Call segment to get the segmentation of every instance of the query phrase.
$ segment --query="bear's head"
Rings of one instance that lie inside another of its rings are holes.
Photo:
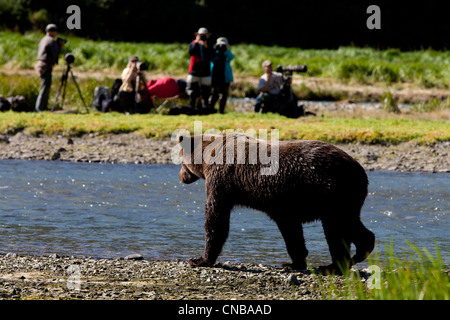
[[[198,141],[193,137],[180,135],[177,139],[180,146],[181,146],[180,151],[181,167],[179,175],[180,182],[187,184],[193,183],[199,179],[205,179],[203,172],[203,167],[201,161],[195,161],[195,150],[202,147],[201,138],[200,139],[200,144],[196,143]]]
[[[180,170],[179,175],[180,181],[187,184],[194,182],[199,179],[204,179],[212,169],[214,167],[219,163],[224,163],[225,155],[224,150],[225,136],[220,134],[201,134],[203,135],[185,136],[181,135],[176,138],[180,147],[181,170]]]

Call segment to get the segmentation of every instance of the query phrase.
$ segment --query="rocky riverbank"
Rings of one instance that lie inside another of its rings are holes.
[[[0,159],[46,160],[53,161],[91,162],[150,164],[163,163],[172,163],[171,153],[175,143],[168,139],[162,140],[148,139],[143,136],[134,134],[111,134],[105,135],[91,134],[80,137],[68,138],[60,136],[44,136],[36,137],[21,132],[10,136],[0,136]],[[423,145],[413,142],[402,143],[397,145],[378,145],[346,144],[338,146],[357,159],[366,170],[385,170],[435,172],[450,172],[450,141],[427,145]]]
[[[341,276],[324,276],[314,275],[309,272],[287,272],[273,266],[246,264],[218,264],[211,268],[191,268],[186,262],[174,261],[148,261],[139,256],[111,259],[96,259],[88,257],[61,257],[56,255],[44,256],[29,256],[10,253],[0,256],[0,299],[49,299],[53,300],[66,299],[125,300],[129,299],[154,300],[285,300],[322,299],[321,289],[333,282],[337,289],[345,286],[345,278]],[[368,273],[361,271],[363,281],[369,277]]]

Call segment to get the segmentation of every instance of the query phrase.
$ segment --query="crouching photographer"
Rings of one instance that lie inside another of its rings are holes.
[[[255,112],[260,112],[264,113],[271,112],[277,112],[281,104],[281,88],[283,84],[283,77],[281,73],[273,71],[272,62],[267,60],[262,63],[262,67],[265,73],[260,77],[258,84],[257,90],[259,91],[259,95],[257,97],[255,107]]]
[[[256,100],[255,108],[255,112],[259,112],[264,113],[269,112],[278,113],[290,118],[297,118],[306,115],[302,105],[298,107],[298,101],[292,91],[291,85],[293,72],[307,72],[307,67],[303,65],[287,66],[286,67],[278,66],[274,73],[272,63],[268,60],[263,62],[262,66],[265,73],[261,77],[258,84],[258,91],[260,92]]]
[[[116,111],[128,113],[148,113],[153,106],[151,99],[147,91],[146,80],[144,72],[147,68],[146,64],[140,61],[137,56],[131,56],[127,66],[123,71],[121,77],[122,81],[122,85],[120,86],[118,94],[115,98],[117,109]]]

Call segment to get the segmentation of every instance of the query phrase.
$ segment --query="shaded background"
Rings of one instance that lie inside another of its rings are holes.
[[[212,33],[214,38],[226,35],[232,44],[241,43],[250,43],[266,45],[294,46],[304,48],[336,48],[340,46],[369,46],[381,49],[396,48],[407,50],[430,48],[442,50],[450,48],[450,2],[430,0],[420,2],[400,1],[338,1],[340,2],[310,0],[304,1],[229,0],[223,1],[201,0],[155,0],[149,1],[125,0],[86,0],[82,1],[64,0],[0,0],[0,28],[24,32],[31,30],[42,30],[48,22],[53,22],[59,25],[62,33],[95,39],[122,41],[165,42],[189,42],[193,37],[193,33],[201,26],[207,27]],[[69,16],[65,11],[70,4],[77,4],[81,10],[81,29],[70,32],[66,27],[66,21]],[[369,30],[366,26],[366,19],[371,15],[366,13],[367,7],[372,4],[378,5],[381,10],[381,30]]]

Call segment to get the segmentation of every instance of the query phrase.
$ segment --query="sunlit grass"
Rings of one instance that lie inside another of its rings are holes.
[[[38,113],[22,113],[6,112],[1,114],[0,121],[0,134],[10,134],[21,131],[34,135],[46,135],[61,134],[65,136],[78,136],[90,133],[134,133],[144,135],[149,138],[170,138],[173,132],[178,129],[185,129],[194,134],[194,121],[201,121],[203,131],[214,128],[220,131],[231,129],[246,132],[263,129],[268,131],[269,135],[273,129],[279,130],[280,139],[296,139],[319,140],[335,143],[349,143],[358,142],[368,144],[394,144],[407,141],[416,141],[422,143],[430,143],[450,140],[450,123],[445,121],[431,121],[408,119],[368,118],[311,117],[295,119],[289,119],[276,114],[232,113],[200,116],[171,116],[155,114],[139,115],[127,115],[115,113],[66,114]]]
[[[450,82],[450,51],[421,50],[404,52],[397,49],[379,50],[371,48],[342,47],[337,50],[291,48],[275,46],[263,46],[251,44],[231,44],[230,48],[235,56],[232,66],[235,74],[257,76],[261,74],[261,62],[270,58],[274,65],[305,64],[309,67],[305,76],[326,77],[346,82],[350,81],[367,84],[378,82],[390,84],[395,83],[408,83],[427,88],[432,87],[449,88]],[[178,75],[187,73],[189,62],[189,56],[187,50],[189,39],[184,43],[165,44],[161,43],[136,43],[101,41],[96,41],[75,37],[68,37],[68,42],[64,48],[64,52],[72,51],[76,58],[75,65],[78,70],[87,71],[122,70],[128,61],[129,56],[136,55],[148,63],[150,72],[155,71]],[[42,34],[32,32],[24,35],[8,32],[0,32],[0,66],[11,68],[32,68],[36,58],[36,48]]]
[[[373,273],[363,275],[358,271],[350,271],[345,277],[345,286],[337,286],[332,279],[326,284],[320,276],[316,276],[319,282],[321,294],[324,299],[346,299],[369,300],[450,300],[450,286],[448,266],[444,265],[443,260],[438,247],[436,245],[434,255],[425,248],[420,248],[408,242],[408,247],[403,250],[401,254],[395,252],[392,244],[386,246],[381,257],[379,253],[375,254],[375,258],[369,258],[369,264]]]

